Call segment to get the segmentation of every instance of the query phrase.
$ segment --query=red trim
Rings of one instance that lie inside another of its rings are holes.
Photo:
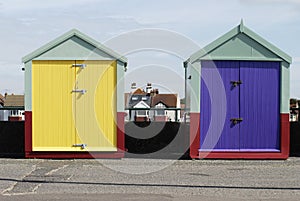
[[[200,152],[198,151],[200,143],[200,135],[199,131],[197,131],[197,135],[199,135],[195,137],[195,141],[198,143],[196,146],[194,141],[191,145],[190,152],[191,159],[192,158],[197,158],[218,159],[287,159],[289,155],[290,143],[289,145],[290,137],[290,131],[289,114],[280,114],[280,131],[281,141],[280,152],[273,153],[269,152],[204,152]],[[195,127],[196,123],[191,116],[191,140],[192,138],[192,127]],[[197,148],[198,153],[199,154],[195,155],[195,152]],[[200,117],[200,114],[198,114],[198,117]],[[193,118],[196,119],[196,117]]]
[[[125,145],[125,122],[124,120],[126,115],[128,115],[124,112],[117,112],[117,144],[118,152],[123,152],[124,155]]]
[[[200,113],[190,113],[190,157],[193,158],[198,158],[200,141]]]
[[[27,157],[26,154],[27,153],[32,151],[32,112],[30,111],[25,111],[25,157]]]
[[[26,111],[25,114],[25,157],[28,158],[85,158],[89,159],[96,158],[123,158],[124,156],[125,143],[124,120],[126,113],[122,112],[118,112],[117,115],[117,146],[118,150],[115,152],[51,152],[53,151],[45,152],[33,152],[32,149],[32,112],[30,111]]]
[[[290,149],[290,129],[289,114],[280,114],[280,118],[281,138],[281,149],[282,157],[285,159],[287,159],[289,155]]]
[[[122,158],[124,157],[124,153],[118,152],[96,152],[92,153],[86,152],[26,152],[25,155],[26,158],[50,158],[65,159],[69,158],[86,159],[105,158]]]

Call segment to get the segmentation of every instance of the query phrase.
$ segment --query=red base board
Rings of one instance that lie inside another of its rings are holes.
[[[124,120],[126,113],[122,112],[118,112],[117,115],[117,150],[119,151],[113,152],[50,152],[44,151],[46,152],[33,152],[32,149],[32,112],[30,111],[25,111],[25,157],[28,158],[58,158],[56,159],[69,158],[87,159],[98,158],[123,158],[125,154],[124,153],[125,147]]]
[[[290,131],[289,114],[280,114],[280,138],[281,139],[280,152],[273,152],[275,153],[269,152],[199,152],[200,144],[200,113],[191,113],[190,118],[190,157],[194,159],[232,159],[287,159],[289,155],[290,143]]]
[[[190,157],[193,158],[198,158],[199,153],[200,137],[200,113],[190,113]]]
[[[82,152],[25,152],[25,157],[28,158],[41,158],[45,159],[49,158],[64,159],[86,159],[105,158],[109,158],[113,159],[118,158],[123,158],[124,156],[124,152],[98,152],[94,153],[84,152],[80,153]]]

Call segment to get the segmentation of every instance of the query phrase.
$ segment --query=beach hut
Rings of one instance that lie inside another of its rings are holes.
[[[264,159],[268,158],[287,159],[289,152],[289,69],[292,61],[291,57],[245,26],[242,21],[238,26],[200,50],[190,56],[184,64],[186,70],[187,84],[189,93],[190,121],[190,157],[195,158],[234,158]]]
[[[125,115],[123,106],[124,98],[124,88],[122,83],[123,77],[127,64],[126,58],[120,55],[79,31],[74,29],[66,33],[26,56],[22,60],[25,66],[25,156],[28,158],[120,158],[124,156],[124,117]]]

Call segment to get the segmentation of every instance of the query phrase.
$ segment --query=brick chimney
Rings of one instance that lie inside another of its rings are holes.
[[[159,90],[157,89],[152,89],[150,93],[150,97],[151,95],[152,97],[156,95],[157,94],[159,94]]]

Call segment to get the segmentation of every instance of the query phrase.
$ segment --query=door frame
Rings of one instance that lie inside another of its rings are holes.
[[[289,113],[280,113],[280,121],[279,125],[280,139],[280,152],[249,152],[245,151],[241,152],[207,152],[199,150],[200,144],[200,113],[196,112],[191,112],[190,115],[190,158],[206,158],[217,159],[215,158],[222,159],[287,159],[289,155],[290,128],[289,117]],[[280,102],[282,99],[282,83],[280,83],[281,88],[280,89]],[[285,65],[281,62],[280,68],[280,72],[285,68]],[[280,82],[282,82],[282,76],[286,76],[281,73],[280,74]],[[282,107],[282,103],[280,103],[280,107]]]
[[[33,151],[32,137],[32,111],[26,110],[25,113],[25,143],[24,141],[25,147],[25,157],[28,158],[123,158],[125,151],[125,146],[124,141],[125,143],[124,128],[124,119],[127,113],[120,111],[116,112],[117,117],[116,118],[116,125],[117,151],[98,151],[94,152],[62,151]],[[30,62],[30,66],[27,66],[26,71],[32,73],[32,62]],[[119,63],[117,63],[117,68],[116,66],[118,72],[123,70],[119,67]],[[30,78],[30,83],[32,86],[32,79],[30,74],[29,80]],[[118,62],[116,61],[112,60],[112,62]],[[40,60],[35,60],[38,61]]]

